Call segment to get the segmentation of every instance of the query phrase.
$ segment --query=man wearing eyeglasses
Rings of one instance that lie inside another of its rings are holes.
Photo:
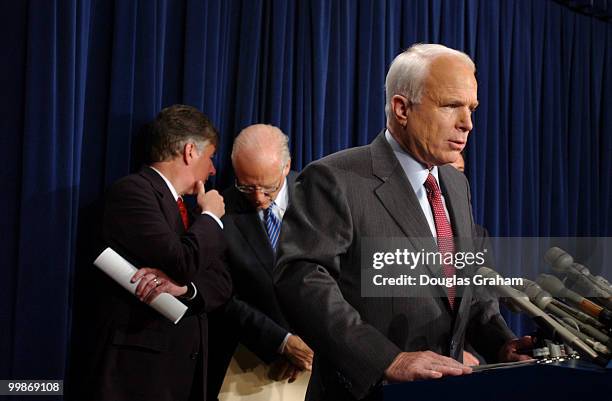
[[[239,341],[244,344],[264,361],[271,364],[269,375],[271,379],[293,382],[301,371],[311,369],[313,352],[298,336],[292,333],[275,295],[272,275],[283,217],[291,198],[297,173],[290,171],[291,163],[287,137],[279,128],[269,125],[257,124],[245,128],[234,141],[231,157],[236,178],[234,186],[223,193],[226,206],[226,214],[223,219],[225,236],[228,243],[228,267],[233,279],[235,295],[224,309],[211,316],[211,343],[217,345],[211,350],[208,380],[210,400],[217,396],[231,358]]]

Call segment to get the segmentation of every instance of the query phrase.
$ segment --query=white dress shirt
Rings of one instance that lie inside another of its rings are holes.
[[[433,237],[437,238],[434,216],[429,202],[424,184],[430,172],[433,175],[440,186],[437,165],[430,170],[425,166],[413,158],[410,154],[403,150],[399,144],[387,129],[385,135],[386,139],[392,148],[394,153],[403,169],[410,183],[428,223]],[[450,219],[444,197],[441,195],[447,219]]]
[[[166,184],[170,190],[174,198],[175,202],[177,201],[180,196],[172,184],[160,171],[155,168],[151,166],[149,166],[150,168],[159,174]],[[223,229],[223,224],[219,218],[219,217],[208,211],[204,211],[201,213],[211,217],[216,221],[219,226]]]

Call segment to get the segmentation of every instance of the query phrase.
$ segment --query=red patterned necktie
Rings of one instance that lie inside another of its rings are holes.
[[[443,203],[439,186],[434,176],[430,172],[424,184],[427,193],[427,197],[433,213],[436,230],[437,240],[439,252],[442,254],[442,259],[445,260],[448,253],[454,254],[454,244],[452,228],[447,218]],[[447,289],[449,306],[453,309],[456,295],[456,288],[453,286]],[[455,265],[443,264],[443,275],[448,278],[455,275]]]
[[[187,210],[183,201],[182,197],[178,196],[177,202],[181,218],[185,229],[187,230],[189,225],[189,222]]]

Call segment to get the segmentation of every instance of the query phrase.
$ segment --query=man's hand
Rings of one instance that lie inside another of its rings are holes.
[[[302,370],[295,366],[284,357],[280,357],[271,364],[270,369],[268,373],[269,378],[276,381],[283,381],[287,379],[289,383],[293,383],[298,377]]]
[[[176,296],[184,295],[187,291],[187,286],[181,286],[171,279],[162,271],[158,269],[145,267],[138,270],[131,279],[131,282],[134,283],[140,280],[136,288],[135,295],[143,302],[149,304],[161,293],[164,292]]]
[[[420,379],[431,379],[440,378],[444,376],[456,376],[471,373],[472,369],[451,358],[440,355],[430,351],[422,352],[401,352],[385,371],[385,377],[388,381],[395,382],[413,381]]]
[[[474,355],[467,351],[463,351],[463,364],[467,366],[477,366],[481,363],[480,362]]]
[[[300,370],[306,370],[311,371],[313,359],[313,351],[298,335],[290,335],[283,351],[283,354],[294,366]]]
[[[220,218],[225,214],[225,207],[223,197],[215,190],[205,191],[204,183],[201,181],[196,182],[196,188],[197,202],[202,212],[209,212]]]
[[[533,359],[532,357],[527,355],[518,353],[518,350],[524,350],[531,349],[535,346],[533,340],[531,336],[524,336],[520,338],[507,341],[502,347],[499,352],[498,355],[500,362],[506,362],[521,361]]]

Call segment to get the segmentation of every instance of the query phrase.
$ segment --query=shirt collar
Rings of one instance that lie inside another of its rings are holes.
[[[281,221],[288,206],[289,201],[288,194],[288,190],[287,177],[285,177],[284,181],[278,194],[274,201],[275,205],[274,212]],[[265,220],[264,219],[264,211],[265,210],[261,209],[257,211],[257,213],[261,221]]]
[[[175,189],[172,184],[160,171],[155,168],[151,166],[149,166],[152,170],[159,174],[166,184],[171,192],[173,196],[175,201],[177,201],[179,197],[179,195]]]
[[[411,155],[401,148],[399,144],[387,129],[385,135],[385,136],[407,177],[412,187],[414,192],[418,194],[424,188],[424,184],[430,172],[435,177],[437,182],[439,183],[438,170],[437,166],[433,166],[431,170],[430,170],[424,165],[412,157]]]
[[[285,177],[281,188],[274,202],[275,202],[276,205],[282,217],[288,206],[288,194],[287,177]]]

